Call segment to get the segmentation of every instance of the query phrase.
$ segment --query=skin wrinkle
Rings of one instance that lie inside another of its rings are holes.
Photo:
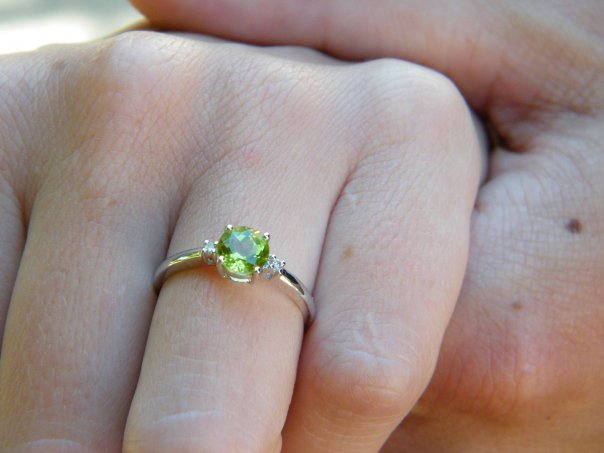
[[[16,453],[23,451],[31,451],[31,447],[37,448],[40,447],[46,452],[59,451],[63,453],[75,452],[80,453],[88,452],[93,453],[101,453],[103,452],[102,448],[94,449],[96,448],[91,448],[75,441],[69,439],[55,438],[44,438],[26,442],[10,447]],[[53,447],[58,447],[58,449],[54,451]],[[21,450],[26,449],[28,450]]]
[[[60,440],[80,445],[83,449],[85,443],[80,443],[76,438],[92,437],[94,439],[90,443],[89,448],[94,448],[90,445],[102,445],[107,437],[109,436],[114,427],[100,424],[92,418],[83,423],[81,411],[74,408],[72,419],[68,421],[52,414],[57,414],[64,413],[66,404],[58,403],[57,404],[47,405],[42,408],[33,408],[15,415],[14,417],[5,418],[3,421],[8,426],[18,426],[19,420],[30,413],[34,413],[39,420],[40,426],[50,430],[48,432],[59,432],[64,433],[65,438]],[[10,447],[12,451],[20,446],[39,443],[48,440],[48,437],[44,436],[36,439],[24,441],[19,440],[13,445],[3,447],[7,448]],[[22,433],[19,437],[23,439],[27,437],[27,433]],[[96,451],[104,451],[102,446],[93,450]],[[72,422],[78,421],[77,425]],[[58,420],[53,420],[53,418],[58,418]],[[84,424],[88,428],[83,428]]]

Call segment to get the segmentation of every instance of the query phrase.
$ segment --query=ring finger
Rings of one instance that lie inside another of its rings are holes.
[[[125,451],[270,451],[278,447],[294,385],[304,323],[296,305],[274,287],[274,281],[261,285],[236,284],[220,278],[215,268],[187,270],[173,275],[163,285],[153,319],[140,378],[128,420],[125,439]],[[207,145],[211,149],[224,148],[223,156],[198,179],[183,206],[170,247],[170,254],[198,246],[206,240],[217,240],[226,224],[231,223],[259,228],[272,233],[270,247],[305,284],[312,286],[331,209],[347,171],[344,151],[321,164],[325,166],[317,172],[317,162],[308,155],[326,155],[342,148],[342,142],[326,130],[326,120],[309,100],[308,85],[297,79],[302,71],[290,72],[272,57],[263,56],[262,82],[239,96],[236,105],[227,106],[230,120],[217,129],[217,141]],[[279,97],[278,109],[268,109],[270,96]],[[238,90],[247,85],[238,79],[232,83]],[[285,124],[282,118],[293,118],[300,121]],[[246,65],[239,59],[239,70]]]

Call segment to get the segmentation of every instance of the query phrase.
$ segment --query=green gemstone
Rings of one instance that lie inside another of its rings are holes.
[[[237,226],[225,231],[218,241],[217,249],[217,256],[224,256],[223,268],[229,275],[244,278],[249,277],[253,274],[255,267],[262,267],[267,261],[269,254],[269,245],[267,240],[262,233],[249,227]]]

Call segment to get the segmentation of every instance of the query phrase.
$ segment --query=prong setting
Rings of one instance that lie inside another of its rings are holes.
[[[223,266],[224,262],[224,256],[218,256],[216,260],[216,268],[220,276],[224,278],[228,278],[228,275],[226,271]]]
[[[201,250],[202,256],[205,264],[210,265],[214,264],[216,259],[216,242],[211,242],[213,241],[206,240]]]
[[[270,280],[279,275],[283,275],[285,265],[285,261],[278,259],[276,255],[270,255],[267,261],[262,269],[262,274],[265,280]]]

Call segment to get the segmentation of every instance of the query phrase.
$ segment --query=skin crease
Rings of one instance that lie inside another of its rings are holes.
[[[276,0],[241,1],[237,0],[137,0],[133,3],[157,26],[213,34],[231,39],[264,44],[293,44],[317,48],[337,57],[356,60],[391,56],[419,63],[446,74],[455,82],[471,105],[486,117],[497,134],[499,145],[491,157],[489,179],[480,191],[473,216],[470,258],[463,289],[444,341],[435,375],[419,403],[382,448],[384,452],[421,451],[601,451],[604,444],[604,354],[604,210],[603,206],[604,132],[604,11],[601,2],[445,1],[384,0],[375,2]],[[302,418],[294,409],[285,430],[284,445],[301,435]]]
[[[89,44],[47,47],[36,52],[0,57],[0,296],[3,331],[0,361],[0,452],[278,452],[286,417],[299,392],[312,390],[316,427],[337,430],[338,438],[309,437],[301,447],[283,440],[283,450],[307,448],[349,452],[377,450],[416,402],[431,378],[442,339],[462,284],[470,239],[470,219],[479,183],[481,153],[477,133],[465,100],[446,76],[393,58],[357,64],[340,62],[313,50],[290,47],[260,48],[195,35],[131,32]],[[167,280],[158,298],[151,288],[152,273],[165,256],[219,237],[224,224],[240,222],[272,232],[271,247],[314,292],[319,314],[304,336],[299,311],[270,285],[237,285],[221,279],[210,269],[181,272]]]

